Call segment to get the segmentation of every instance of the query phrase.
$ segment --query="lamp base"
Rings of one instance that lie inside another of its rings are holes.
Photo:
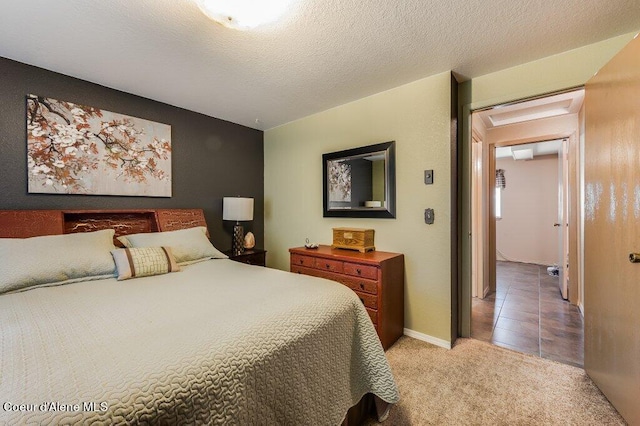
[[[240,255],[245,251],[244,246],[244,235],[243,226],[237,223],[235,224],[233,230],[232,251],[233,255]]]

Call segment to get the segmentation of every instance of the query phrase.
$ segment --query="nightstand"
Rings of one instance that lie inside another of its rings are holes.
[[[230,259],[234,261],[252,265],[262,266],[266,266],[266,251],[262,249],[246,249],[242,254],[236,255],[232,254],[231,250],[225,251],[224,253],[229,256]]]

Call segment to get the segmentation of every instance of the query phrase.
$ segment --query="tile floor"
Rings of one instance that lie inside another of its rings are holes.
[[[496,345],[522,352],[528,353],[583,368],[583,319],[577,307],[562,299],[558,286],[558,277],[548,276],[546,266],[511,262],[499,262],[497,264],[497,281],[496,292],[490,294],[484,299],[474,298],[472,302],[472,314],[471,337],[490,342]]]

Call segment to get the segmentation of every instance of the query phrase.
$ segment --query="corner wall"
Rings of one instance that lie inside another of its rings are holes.
[[[303,245],[306,237],[313,242],[331,245],[332,227],[349,226],[375,229],[375,243],[378,250],[404,253],[405,257],[405,327],[425,335],[446,346],[451,340],[452,293],[451,288],[451,222],[452,218],[451,203],[451,74],[445,72],[368,97],[265,131],[265,235],[268,266],[289,270],[288,248]],[[396,172],[397,210],[396,219],[322,218],[322,154],[392,140],[396,140]],[[435,224],[424,224],[424,209],[429,207],[435,209]],[[424,169],[434,169],[434,184],[426,186],[423,181]]]

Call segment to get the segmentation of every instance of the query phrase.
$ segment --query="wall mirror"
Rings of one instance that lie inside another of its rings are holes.
[[[323,217],[386,218],[395,218],[395,141],[383,143],[323,154]]]

